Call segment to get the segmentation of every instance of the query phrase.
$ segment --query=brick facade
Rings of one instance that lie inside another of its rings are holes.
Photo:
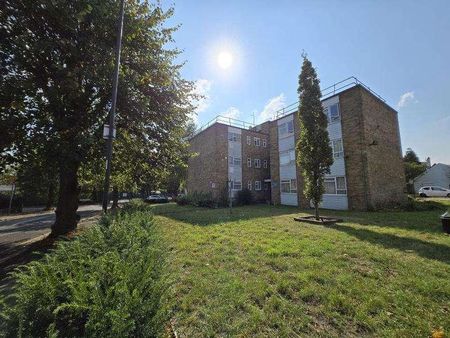
[[[357,85],[334,95],[338,97],[345,164],[345,175],[347,190],[348,210],[364,210],[381,208],[404,202],[406,197],[404,193],[405,183],[397,112],[361,85]],[[247,188],[248,182],[252,182],[252,191],[257,201],[270,200],[274,204],[281,204],[280,185],[280,158],[278,140],[278,125],[276,120],[267,122],[250,129],[241,129],[242,159],[242,188]],[[188,191],[212,191],[214,196],[218,196],[221,189],[225,189],[228,176],[228,126],[217,122],[191,139],[191,151],[199,154],[189,160],[187,187]],[[297,165],[296,170],[298,206],[308,209],[309,203],[303,193],[303,179],[300,169]],[[294,139],[298,140],[300,131],[297,113],[293,115]],[[254,158],[261,159],[261,168],[255,168]],[[270,189],[265,190],[264,180],[271,179]],[[261,191],[255,191],[255,181],[261,181]],[[260,138],[260,146],[255,146],[254,137]],[[251,167],[247,166],[247,158],[251,159]],[[264,168],[264,160],[268,160],[268,168]],[[263,148],[263,139],[267,140],[267,146]],[[247,144],[247,135],[251,140],[251,145]]]

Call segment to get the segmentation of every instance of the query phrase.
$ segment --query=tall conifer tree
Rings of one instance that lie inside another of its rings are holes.
[[[315,209],[315,217],[319,220],[319,205],[324,191],[323,182],[324,175],[330,172],[330,167],[333,162],[332,150],[330,146],[330,142],[327,130],[328,123],[326,114],[324,114],[321,99],[320,81],[314,68],[304,53],[303,56],[303,62],[299,80],[298,95],[299,93],[299,116],[300,136],[297,145],[297,161],[304,179],[304,194],[308,200],[313,202]]]

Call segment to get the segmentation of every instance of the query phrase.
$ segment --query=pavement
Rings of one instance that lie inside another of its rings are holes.
[[[0,259],[4,258],[9,252],[14,251],[25,243],[49,233],[55,220],[55,215],[54,211],[49,211],[47,212],[40,212],[32,214],[17,215],[2,217],[0,219]],[[77,212],[83,219],[100,214],[101,210],[101,205],[83,205],[78,208]]]

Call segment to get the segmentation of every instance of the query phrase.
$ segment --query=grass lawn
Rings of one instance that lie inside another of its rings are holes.
[[[343,217],[345,222],[328,227],[296,222],[292,218],[300,211],[292,207],[251,206],[235,208],[230,216],[228,209],[206,209],[169,204],[155,206],[157,226],[163,241],[170,250],[169,265],[171,286],[167,293],[166,304],[171,313],[174,328],[181,337],[210,336],[274,337],[319,336],[368,336],[426,337],[442,327],[447,335],[450,331],[450,236],[442,233],[439,216],[443,211],[401,212],[351,212],[323,211],[323,214]],[[450,207],[450,200],[442,201]]]

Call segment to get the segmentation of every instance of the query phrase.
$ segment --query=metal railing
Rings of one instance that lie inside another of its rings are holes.
[[[322,101],[346,89],[359,85],[363,87],[378,98],[384,102],[386,102],[383,98],[369,87],[360,81],[356,77],[352,76],[347,78],[321,90],[322,94]],[[220,123],[239,128],[248,129],[254,128],[255,124],[240,120],[219,115],[213,119],[208,122],[197,129],[193,136],[197,135],[197,134],[206,129],[215,123]],[[274,113],[274,120],[294,112],[298,110],[299,101],[296,102],[282,108]]]
[[[206,129],[215,123],[220,123],[225,124],[229,126],[245,129],[250,129],[255,127],[255,124],[240,120],[229,117],[219,115],[214,118],[196,130],[193,136],[197,135],[197,134]]]
[[[386,102],[383,98],[369,87],[353,76],[347,78],[321,90],[322,96],[322,100],[324,100],[331,96],[344,90],[355,86],[360,85],[384,102]],[[296,102],[291,104],[275,112],[274,116],[276,120],[281,117],[296,111],[298,107],[300,101]]]

